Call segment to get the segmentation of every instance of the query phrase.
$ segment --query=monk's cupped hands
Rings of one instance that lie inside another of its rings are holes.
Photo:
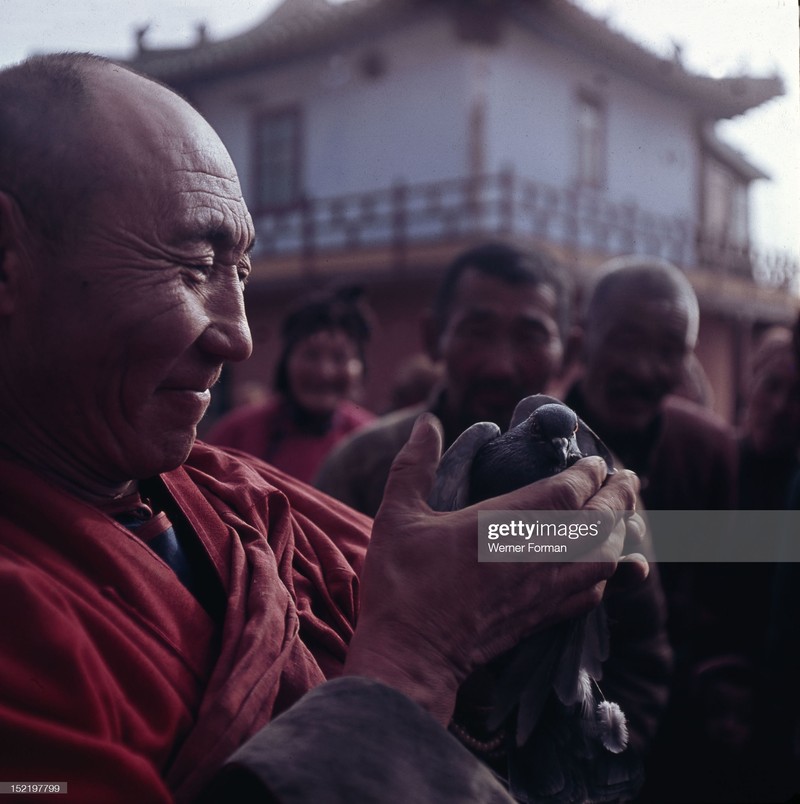
[[[644,523],[634,511],[638,484],[635,474],[622,470],[609,477],[602,458],[584,458],[564,472],[508,494],[453,512],[433,512],[426,503],[442,450],[441,428],[434,416],[422,414],[408,442],[395,460],[375,522],[362,578],[361,610],[344,672],[371,677],[395,687],[425,707],[443,724],[450,720],[458,686],[472,670],[513,647],[529,633],[563,619],[581,615],[599,603],[608,581],[624,563],[618,579],[626,584],[643,580],[649,568],[641,554],[623,555],[623,549],[634,549],[644,535]],[[581,560],[563,563],[480,563],[477,550],[478,516],[478,510],[594,510],[601,522],[601,538],[586,542]]]

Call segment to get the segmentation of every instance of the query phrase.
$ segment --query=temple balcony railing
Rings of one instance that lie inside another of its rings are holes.
[[[498,174],[417,184],[398,184],[386,189],[321,198],[304,199],[293,206],[256,215],[257,258],[296,256],[307,270],[313,271],[315,263],[324,256],[387,248],[399,265],[414,246],[451,242],[469,238],[506,236],[549,244],[576,257],[589,254],[599,257],[636,253],[662,257],[688,270],[700,270],[724,277],[735,277],[776,289],[796,289],[800,268],[790,255],[758,252],[748,244],[734,243],[708,235],[692,219],[654,214],[633,203],[612,203],[600,192],[587,188],[557,188],[517,176],[509,170]]]

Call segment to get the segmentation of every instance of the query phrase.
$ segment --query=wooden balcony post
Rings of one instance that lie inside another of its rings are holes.
[[[404,267],[406,259],[406,248],[408,236],[407,227],[408,223],[407,216],[408,211],[407,206],[408,191],[405,183],[399,182],[392,187],[392,247],[396,267]]]
[[[500,198],[499,201],[499,230],[500,234],[511,235],[514,229],[514,175],[513,168],[507,167],[500,172],[499,179]]]
[[[305,197],[301,200],[301,227],[302,255],[303,269],[305,273],[313,273],[314,267],[316,246],[315,239],[315,222],[314,217],[315,213],[314,202]]]

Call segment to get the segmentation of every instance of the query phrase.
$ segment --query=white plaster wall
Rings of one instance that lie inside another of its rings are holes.
[[[562,74],[563,69],[553,53],[548,53],[538,40],[524,33],[508,30],[499,49],[493,52],[489,81],[489,107],[487,139],[489,143],[488,170],[493,171],[512,166],[520,176],[548,184],[563,186],[571,177],[569,173],[572,149],[568,118],[571,106],[571,81]]]
[[[575,51],[559,49],[524,30],[509,30],[501,47],[492,56],[490,85],[489,170],[513,165],[521,176],[560,186],[572,185],[577,176],[577,97],[580,90],[590,91],[607,104],[607,193],[611,201],[635,203],[658,214],[688,216],[696,214],[696,141],[691,113],[674,100],[656,94]]]
[[[261,111],[297,104],[303,112],[303,191],[312,198],[388,187],[397,181],[415,183],[467,176],[469,107],[482,95],[486,102],[485,169],[491,173],[512,165],[520,176],[561,187],[573,184],[577,174],[577,92],[583,88],[594,92],[607,103],[608,143],[607,196],[613,202],[633,202],[655,214],[695,217],[697,193],[697,145],[691,113],[675,100],[654,93],[578,52],[560,49],[522,29],[508,28],[498,49],[466,44],[456,38],[449,19],[428,19],[334,56],[321,56],[259,75],[208,85],[194,99],[226,143],[239,170],[246,198],[250,196],[252,119]],[[377,80],[368,80],[358,71],[358,59],[371,48],[383,54],[388,71]]]
[[[428,20],[359,47],[251,77],[209,85],[195,96],[195,102],[226,144],[239,171],[246,197],[250,196],[252,121],[259,112],[294,105],[302,109],[303,189],[308,196],[317,197],[389,187],[396,181],[425,182],[464,176],[467,170],[464,56],[454,48],[455,39],[450,22],[443,20],[433,23]],[[380,52],[385,59],[386,73],[378,79],[367,79],[358,69],[358,60],[368,49]]]
[[[439,180],[462,176],[466,173],[467,162],[465,141],[462,132],[466,124],[463,59],[453,46],[454,38],[450,25],[444,21],[424,24],[400,32],[374,45],[386,58],[387,73],[377,80],[368,80],[356,74],[342,87],[320,88],[308,110],[308,182],[311,193],[323,195],[388,186],[399,180],[413,183]],[[355,62],[359,52],[348,54]]]
[[[609,127],[609,195],[623,200],[630,194],[641,206],[658,213],[696,218],[699,193],[698,180],[699,145],[693,113],[675,101],[646,91],[629,80],[612,78],[608,89],[609,107],[608,115]]]

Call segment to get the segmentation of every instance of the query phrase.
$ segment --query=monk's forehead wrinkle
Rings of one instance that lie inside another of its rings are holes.
[[[176,168],[176,173],[182,173],[195,174],[234,185],[238,188],[238,178],[232,166],[223,163],[209,158],[205,151],[195,150],[182,153],[185,158],[185,165],[181,165]]]
[[[199,190],[204,188],[208,191],[213,187],[222,195],[241,200],[242,196],[238,176],[231,170],[226,170],[221,164],[218,169],[214,169],[214,163],[206,159],[207,166],[199,167],[196,162],[182,166],[175,167],[168,175],[168,184],[180,187],[184,186],[195,187]]]
[[[229,251],[237,251],[243,254],[250,249],[254,235],[251,219],[243,203],[211,197],[190,195],[186,200],[185,215],[184,221],[178,224],[175,232],[178,242],[183,240],[191,244],[203,243],[218,249]]]
[[[185,210],[186,223],[183,228],[188,236],[194,238],[201,237],[219,245],[245,250],[249,248],[254,236],[253,224],[241,195],[225,195],[206,192],[196,194],[190,191],[182,194],[178,207]]]
[[[153,263],[164,260],[167,255],[162,243],[151,234],[143,235],[132,228],[122,227],[118,229],[95,230],[90,238],[90,242],[96,254],[101,255],[101,261],[107,261],[113,264],[127,265],[131,268],[139,270],[149,267]]]

